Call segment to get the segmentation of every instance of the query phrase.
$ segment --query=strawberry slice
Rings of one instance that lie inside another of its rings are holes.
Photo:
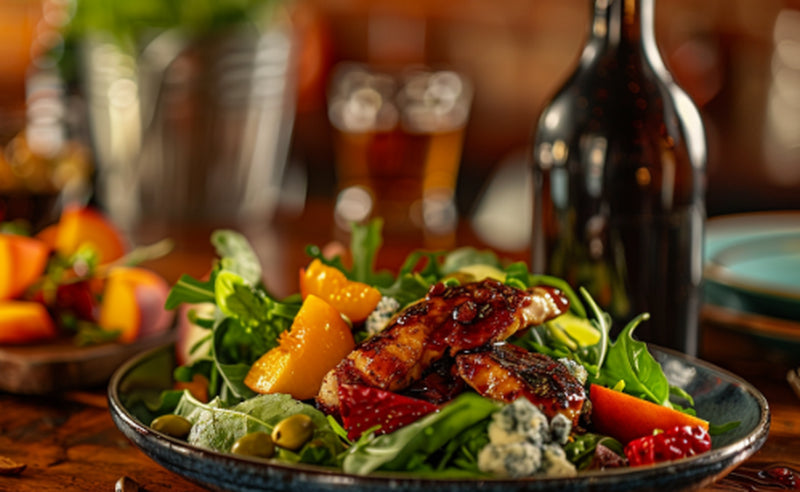
[[[432,403],[377,388],[354,384],[340,384],[338,392],[340,403],[340,413],[344,427],[348,432],[348,439],[357,440],[365,430],[380,426],[375,435],[390,433],[415,421],[428,414],[438,410],[438,406]]]

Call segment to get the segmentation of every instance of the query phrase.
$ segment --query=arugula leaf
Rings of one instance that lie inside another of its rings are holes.
[[[381,219],[374,219],[364,226],[353,224],[351,228],[351,242],[350,249],[353,260],[353,267],[349,275],[349,279],[373,285],[375,283],[374,274],[374,267],[377,254],[382,244],[382,237],[381,233],[383,222]]]
[[[609,387],[614,387],[623,381],[625,392],[646,400],[672,408],[669,398],[670,394],[670,385],[660,365],[649,352],[646,344],[633,338],[633,332],[640,322],[649,318],[649,314],[642,313],[626,325],[613,344],[609,348],[605,363],[599,376],[593,382],[599,383]]]
[[[465,247],[446,252],[432,252],[420,250],[414,251],[408,255],[398,272],[397,278],[393,284],[379,289],[384,296],[391,297],[397,300],[401,306],[405,306],[424,297],[431,286],[445,277],[467,266],[485,264],[499,269],[500,262],[491,251],[481,251],[469,247]]]
[[[375,271],[375,260],[382,244],[382,219],[376,218],[364,225],[350,223],[351,231],[350,252],[353,264],[350,270],[345,265],[340,255],[332,258],[326,258],[319,247],[315,245],[308,245],[305,250],[307,255],[312,259],[319,259],[323,264],[336,268],[345,274],[348,279],[368,284],[379,288],[391,285],[395,278],[389,271]]]
[[[169,292],[165,305],[166,309],[175,309],[183,303],[192,304],[196,304],[215,301],[215,296],[214,289],[215,279],[213,273],[209,281],[202,281],[195,279],[189,275],[183,274]]]
[[[525,348],[548,355],[556,359],[563,358],[571,359],[579,363],[594,377],[599,377],[600,369],[604,362],[608,347],[608,334],[610,330],[610,317],[599,308],[589,293],[584,289],[580,290],[592,312],[593,318],[586,318],[600,334],[600,338],[597,343],[586,347],[557,326],[557,318],[531,329],[521,337],[512,342]],[[537,276],[537,281],[543,281],[542,277]],[[565,341],[565,337],[570,343]]]
[[[607,354],[609,342],[609,335],[611,328],[611,320],[610,315],[601,310],[589,293],[586,289],[582,288],[580,290],[590,307],[594,315],[593,322],[601,334],[601,338],[596,346],[599,352],[595,361],[598,369],[604,364]],[[593,374],[598,375],[596,371]]]
[[[265,350],[257,346],[264,342],[250,336],[249,331],[235,320],[231,318],[223,318],[218,322],[213,331],[212,355],[217,373],[222,379],[219,396],[229,403],[233,401],[251,397],[256,394],[244,384],[244,380],[252,364]]]

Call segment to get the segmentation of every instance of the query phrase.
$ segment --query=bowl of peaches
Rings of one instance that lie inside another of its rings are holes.
[[[124,236],[103,213],[91,207],[71,206],[64,209],[57,222],[33,234],[13,223],[3,223],[0,229],[0,390],[19,394],[40,394],[105,384],[118,365],[136,352],[168,342],[171,336],[174,313],[163,308],[170,286],[158,273],[139,264],[144,255],[129,246]]]

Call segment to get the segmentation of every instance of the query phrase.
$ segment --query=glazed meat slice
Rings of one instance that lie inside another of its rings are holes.
[[[493,399],[509,403],[523,396],[539,408],[550,418],[561,412],[577,426],[586,397],[585,388],[568,370],[566,366],[547,355],[528,351],[520,347],[503,342],[481,351],[457,354],[456,359],[458,374],[476,391],[483,396]]]
[[[462,378],[458,375],[453,357],[447,355],[434,362],[428,371],[424,374],[422,378],[411,383],[403,392],[404,395],[423,400],[439,405],[448,402],[464,391],[466,384]]]
[[[326,376],[317,399],[318,404],[328,411],[334,411],[338,404],[338,387],[340,383],[360,384],[393,391],[401,391],[422,377],[434,362],[445,356],[504,340],[523,328],[541,323],[563,313],[568,307],[568,302],[559,290],[549,287],[536,287],[526,290],[517,289],[492,279],[479,282],[447,287],[441,283],[432,286],[426,297],[397,313],[383,331],[364,341]]]

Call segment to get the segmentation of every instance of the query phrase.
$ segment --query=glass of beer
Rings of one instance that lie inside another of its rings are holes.
[[[335,212],[337,223],[345,229],[352,222],[362,222],[378,216],[384,220],[384,231],[388,234],[418,234],[428,246],[445,246],[453,238],[458,217],[455,201],[455,190],[462,149],[464,130],[469,114],[472,97],[472,86],[465,76],[452,70],[436,70],[425,68],[411,68],[396,72],[378,71],[361,64],[342,64],[334,71],[329,96],[329,117],[333,127],[338,191]]]

